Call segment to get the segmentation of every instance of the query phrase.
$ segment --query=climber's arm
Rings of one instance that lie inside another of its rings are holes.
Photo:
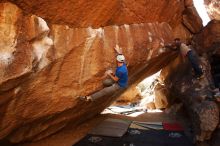
[[[107,74],[116,82],[120,79],[119,78],[113,74],[111,73]]]
[[[117,54],[122,54],[122,50],[117,44],[114,48],[114,50],[115,50]]]

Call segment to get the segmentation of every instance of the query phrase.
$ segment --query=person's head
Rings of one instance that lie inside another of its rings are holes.
[[[180,47],[181,43],[181,42],[180,38],[176,38],[175,37],[174,42],[177,47]]]
[[[119,65],[123,65],[124,61],[125,63],[125,59],[124,55],[120,54],[118,54],[116,58],[118,66]]]

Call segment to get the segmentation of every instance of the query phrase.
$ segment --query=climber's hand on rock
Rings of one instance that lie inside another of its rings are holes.
[[[118,54],[122,54],[122,50],[117,44],[114,48],[115,50]]]

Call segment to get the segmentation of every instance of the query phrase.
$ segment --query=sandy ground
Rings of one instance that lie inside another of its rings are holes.
[[[102,114],[80,125],[76,128],[74,127],[70,124],[64,129],[57,133],[47,138],[36,142],[21,144],[18,146],[71,146],[77,142],[85,136],[88,132],[89,131],[98,124],[105,119],[109,117],[113,118],[122,119],[133,120],[137,121],[152,122],[179,122],[184,124],[187,123],[182,117],[184,117],[182,115],[168,114],[167,114],[163,112],[161,113],[144,113],[136,117],[131,117],[122,115],[106,114]]]

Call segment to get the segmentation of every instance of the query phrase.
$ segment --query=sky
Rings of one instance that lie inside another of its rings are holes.
[[[193,0],[194,4],[195,8],[196,6],[197,11],[202,19],[203,21],[203,26],[207,26],[206,25],[210,20],[210,19],[206,11],[204,3],[204,0]]]

